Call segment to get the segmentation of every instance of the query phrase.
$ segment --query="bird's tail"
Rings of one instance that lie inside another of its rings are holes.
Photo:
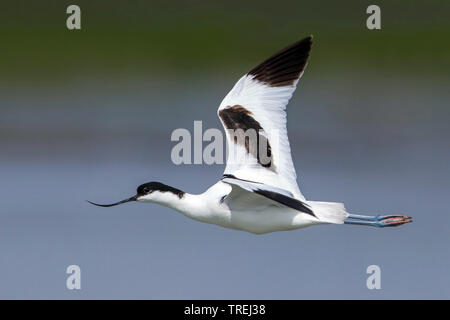
[[[308,201],[308,205],[309,205],[316,216],[319,220],[325,223],[343,224],[345,219],[350,215],[346,210],[343,203],[330,202]]]

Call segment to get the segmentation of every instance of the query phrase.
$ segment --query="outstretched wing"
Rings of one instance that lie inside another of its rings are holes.
[[[312,35],[282,50],[266,60],[242,77],[224,99],[218,110],[218,115],[226,131],[228,151],[227,162],[224,175],[232,175],[239,179],[254,181],[289,191],[295,198],[305,200],[298,187],[295,170],[292,160],[286,125],[286,107],[306,66],[312,44]]]
[[[222,181],[234,187],[238,187],[249,192],[262,196],[273,201],[277,203],[291,208],[310,215],[316,217],[308,204],[299,200],[294,198],[293,194],[286,190],[264,184],[257,182],[239,179],[231,175],[225,175],[222,179]]]

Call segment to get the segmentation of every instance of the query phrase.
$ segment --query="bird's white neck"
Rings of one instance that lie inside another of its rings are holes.
[[[152,195],[151,199],[145,200],[146,201],[156,203],[168,207],[177,211],[193,219],[200,219],[207,211],[207,207],[205,202],[201,194],[197,195],[186,193],[184,193],[181,197],[173,193],[169,192],[163,192],[155,191]]]

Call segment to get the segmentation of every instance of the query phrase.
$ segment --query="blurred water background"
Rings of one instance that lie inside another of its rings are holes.
[[[65,26],[67,1],[10,1],[3,5],[0,15],[0,195],[0,298],[85,299],[103,298],[174,299],[337,299],[450,298],[449,208],[450,119],[450,47],[449,1],[377,1],[382,10],[382,30],[370,32],[365,26],[367,1],[330,2],[278,1],[235,1],[219,4],[203,1],[161,2],[137,1],[114,4],[107,1],[76,1],[82,11],[82,30],[68,31]],[[414,223],[399,228],[377,229],[349,226],[323,226],[258,236],[192,221],[164,207],[134,203],[104,210],[85,203],[86,199],[102,202],[115,202],[133,194],[138,184],[157,180],[196,194],[218,181],[224,165],[173,165],[170,159],[171,133],[175,128],[193,129],[193,120],[203,120],[203,128],[222,128],[215,112],[220,102],[239,77],[272,53],[312,33],[315,41],[309,65],[288,108],[288,127],[300,188],[308,199],[344,202],[349,211],[362,214],[402,213],[414,216]],[[66,266],[78,264],[82,271],[82,290],[66,290]],[[381,290],[366,289],[366,267],[376,263],[382,270]]]

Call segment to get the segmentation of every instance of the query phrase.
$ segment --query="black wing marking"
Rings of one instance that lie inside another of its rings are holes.
[[[260,133],[265,131],[253,116],[252,112],[240,105],[235,105],[233,106],[229,106],[219,111],[219,116],[222,120],[226,128],[232,130],[237,134],[234,138],[234,143],[243,143],[247,152],[255,157],[260,165],[275,171],[275,167],[273,166],[271,145],[267,138]],[[249,133],[249,130],[253,130],[256,135],[256,141],[252,141],[248,136],[246,138],[245,133]],[[261,154],[260,148],[262,142],[262,146],[266,146],[266,154]],[[256,145],[250,145],[250,143],[256,143]],[[240,134],[239,129],[243,129]]]
[[[280,51],[272,56],[250,71],[248,74],[254,76],[255,79],[273,87],[278,87],[282,86],[293,85],[295,80],[297,80],[303,71],[306,65],[312,45],[312,36],[303,39]]]
[[[307,204],[290,196],[293,194],[288,191],[266,185],[261,183],[237,178],[233,175],[229,174],[223,175],[222,181],[234,185],[241,187],[243,189],[260,195],[279,203],[291,208],[310,215],[316,217],[316,216]]]
[[[266,190],[256,189],[254,192],[261,195],[265,197],[273,200],[289,207],[316,217],[312,210],[308,207],[308,205],[296,199],[289,197],[286,196],[282,194]]]

